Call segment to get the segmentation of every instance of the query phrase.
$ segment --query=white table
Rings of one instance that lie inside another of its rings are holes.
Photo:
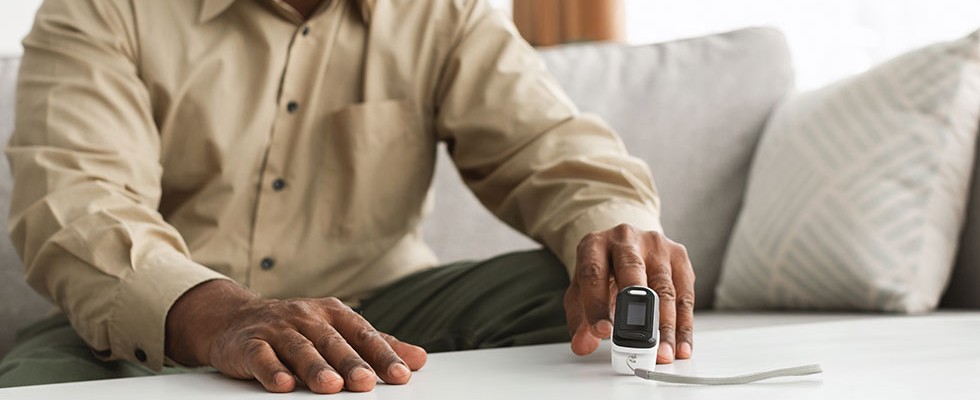
[[[604,343],[598,352],[585,358],[571,355],[567,344],[436,354],[430,355],[428,365],[406,386],[379,385],[373,393],[342,393],[332,398],[345,399],[611,399],[838,399],[980,399],[980,312],[910,316],[712,315],[698,319],[694,359],[659,367],[658,371],[707,376],[738,374],[763,369],[819,362],[825,370],[824,374],[798,378],[783,378],[741,386],[692,386],[647,382],[634,377],[611,374],[608,343]],[[204,373],[23,387],[0,390],[0,399],[190,399],[323,398],[302,389],[284,396],[265,393],[257,383],[227,379],[215,374]],[[739,328],[764,323],[769,326]]]

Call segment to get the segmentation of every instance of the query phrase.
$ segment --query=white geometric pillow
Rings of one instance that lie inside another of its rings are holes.
[[[745,201],[728,247],[716,296],[716,306],[725,309],[817,309],[919,312],[935,308],[949,277],[962,225],[980,118],[980,30],[961,40],[929,46],[906,54],[865,73],[789,100],[774,113],[763,135],[751,169]]]

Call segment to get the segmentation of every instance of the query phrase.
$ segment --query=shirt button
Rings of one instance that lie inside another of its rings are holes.
[[[295,101],[290,101],[287,105],[287,111],[290,113],[294,113],[298,110],[299,104]]]
[[[286,186],[286,181],[281,178],[277,178],[279,179],[275,179],[272,183],[272,188],[276,191],[282,191]]]
[[[134,352],[134,355],[137,360],[141,362],[146,362],[147,358],[145,351],[140,348],[136,348]]]
[[[262,259],[260,263],[260,267],[264,270],[271,270],[275,265],[275,260],[270,257],[266,257]]]
[[[302,30],[302,34],[303,36],[307,36],[310,32],[310,30],[309,26],[304,26]]]

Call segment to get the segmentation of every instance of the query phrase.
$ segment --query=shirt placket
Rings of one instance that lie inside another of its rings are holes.
[[[315,58],[313,52],[329,52],[329,33],[326,27],[333,23],[331,16],[339,11],[332,5],[298,27],[291,37],[287,60],[283,68],[277,104],[278,110],[270,134],[269,144],[264,164],[260,174],[260,183],[257,200],[250,255],[249,286],[258,293],[281,284],[279,277],[290,270],[291,255],[277,251],[277,244],[280,239],[273,228],[289,224],[288,218],[298,213],[290,208],[297,203],[292,197],[302,195],[300,190],[291,190],[292,182],[296,181],[289,164],[292,159],[285,149],[289,148],[289,141],[301,134],[306,114],[313,111],[303,107],[314,91],[308,79],[315,68],[314,60],[323,60],[322,54]]]

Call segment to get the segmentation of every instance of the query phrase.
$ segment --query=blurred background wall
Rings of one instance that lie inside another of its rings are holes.
[[[608,0],[487,0],[510,15],[517,9],[541,2],[560,5],[574,3],[573,12],[588,21],[613,21],[611,26],[606,22],[597,22],[600,26],[579,24],[567,40],[557,37],[554,41],[578,41],[592,32],[611,32],[611,38],[632,43],[646,43],[700,35],[752,25],[766,25],[778,27],[785,32],[794,54],[800,87],[804,89],[816,87],[837,79],[863,70],[896,54],[927,43],[962,36],[980,27],[980,1],[973,0]],[[0,7],[0,55],[20,54],[20,39],[29,30],[33,14],[42,0],[6,0]],[[611,19],[594,18],[595,13],[611,13]],[[562,15],[554,15],[553,20],[560,21]]]
[[[785,33],[793,53],[797,71],[798,86],[802,89],[814,88],[861,71],[909,49],[937,41],[957,38],[980,28],[980,1],[974,0],[666,0],[489,0],[496,6],[514,15],[520,26],[522,9],[528,10],[528,2],[540,8],[557,7],[581,16],[586,9],[597,10],[622,22],[620,39],[636,44],[664,41],[756,25],[775,26]],[[609,32],[602,21],[592,32]],[[622,17],[603,8],[621,7]],[[554,21],[562,21],[560,14]],[[592,15],[593,21],[599,17]]]

